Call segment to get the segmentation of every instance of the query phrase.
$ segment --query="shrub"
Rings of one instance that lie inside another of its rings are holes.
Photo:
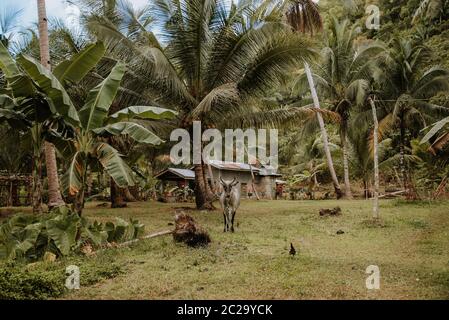
[[[62,295],[65,291],[65,278],[64,271],[59,270],[48,272],[43,272],[36,270],[28,270],[28,269],[15,266],[9,266],[6,268],[0,268],[0,300],[29,300],[54,298]]]
[[[99,246],[111,242],[119,242],[131,240],[139,237],[143,234],[144,226],[137,221],[132,219],[128,222],[118,217],[116,223],[108,222],[104,224],[94,221],[93,223],[84,217],[80,217],[65,207],[61,207],[45,215],[29,215],[19,214],[12,217],[0,224],[0,259],[13,260],[36,261],[42,259],[46,252],[50,252],[57,257],[65,256],[72,252],[78,252],[83,245],[89,244],[95,246]]]

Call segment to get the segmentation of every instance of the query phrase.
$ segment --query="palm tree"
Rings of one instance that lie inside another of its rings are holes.
[[[44,143],[44,148],[48,185],[48,197],[49,195],[48,204],[49,208],[57,207],[65,204],[65,203],[61,196],[57,166],[56,155],[54,146],[50,142],[46,141]],[[48,33],[48,25],[45,4],[45,0],[37,0],[38,10],[39,39],[41,60],[41,64],[47,69],[51,69]]]
[[[340,134],[340,138],[343,154],[344,177],[345,187],[345,197],[352,198],[350,183],[349,168],[349,151],[348,144],[349,118],[355,106],[364,104],[368,93],[370,79],[375,67],[371,60],[385,50],[384,46],[375,42],[359,46],[356,42],[359,32],[356,26],[349,27],[349,21],[345,20],[340,23],[336,18],[332,17],[332,21],[330,27],[330,35],[326,36],[325,46],[322,50],[322,58],[316,66],[317,74],[313,76],[318,86],[327,98],[327,103],[330,104],[332,110],[340,114],[341,121],[339,122]]]
[[[289,6],[286,12],[287,20],[290,25],[295,31],[303,33],[310,33],[312,36],[315,31],[322,31],[322,21],[317,4],[311,0],[288,0]],[[328,136],[321,113],[317,112],[317,116],[323,140],[323,146],[332,180],[337,199],[341,198],[342,194],[341,190],[335,170],[329,146]],[[315,108],[320,109],[320,105],[314,82],[309,64],[305,61],[304,68],[309,84]]]
[[[3,12],[0,12],[0,42],[6,47],[8,47],[12,39],[15,35],[14,30],[16,32],[18,23],[17,22],[18,18],[22,15],[23,10],[19,9],[9,8],[4,8]]]
[[[138,106],[129,107],[109,115],[109,109],[115,98],[126,69],[124,63],[117,63],[108,76],[90,91],[83,106],[77,111],[63,85],[68,82],[77,84],[94,68],[103,56],[105,49],[103,43],[97,43],[88,46],[70,59],[62,62],[55,68],[53,73],[29,56],[21,55],[16,59],[21,69],[0,43],[0,67],[5,73],[8,83],[7,89],[14,98],[7,97],[11,106],[4,110],[0,108],[0,114],[10,119],[20,119],[30,113],[36,118],[35,114],[42,114],[44,125],[36,127],[41,128],[48,126],[47,132],[52,135],[52,142],[57,143],[60,153],[70,160],[68,171],[64,176],[64,184],[69,195],[76,196],[75,209],[80,215],[84,204],[84,193],[87,182],[87,167],[93,164],[104,169],[120,188],[135,184],[135,180],[132,171],[124,161],[118,151],[108,144],[104,138],[120,135],[126,135],[139,143],[160,144],[162,140],[145,127],[131,120],[134,119],[169,119],[176,115],[173,111],[156,107]],[[43,101],[39,105],[39,99]],[[40,123],[36,122],[33,127]]]
[[[395,128],[399,129],[400,166],[402,177],[403,188],[407,191],[407,198],[412,199],[417,197],[408,174],[405,156],[410,139],[418,136],[421,129],[425,127],[428,122],[439,118],[443,115],[449,114],[449,109],[432,103],[428,101],[438,93],[449,90],[449,71],[439,66],[433,66],[421,72],[423,66],[429,54],[429,49],[421,45],[418,45],[407,39],[394,39],[391,43],[387,58],[380,65],[384,72],[379,80],[381,100],[385,100],[385,111],[379,122],[379,131],[380,139],[389,131]]]
[[[88,28],[112,47],[115,55],[123,57],[128,60],[133,72],[125,86],[133,91],[153,96],[155,101],[159,104],[179,110],[177,122],[178,126],[191,130],[193,121],[200,120],[203,128],[220,127],[224,120],[245,110],[253,111],[255,103],[249,103],[264,96],[266,90],[278,84],[284,76],[285,71],[297,66],[298,62],[310,59],[314,54],[310,48],[310,42],[292,33],[288,27],[277,22],[268,23],[269,10],[257,9],[252,2],[248,2],[228,5],[226,0],[176,0],[170,1],[156,0],[153,4],[155,23],[162,36],[164,44],[159,43],[153,33],[145,28],[139,27],[138,37],[133,33],[124,32],[120,25],[125,20],[119,10],[116,15],[108,16],[101,12],[86,14],[85,19]],[[214,196],[207,181],[204,163],[195,165],[196,181],[196,203],[198,208],[210,208]]]

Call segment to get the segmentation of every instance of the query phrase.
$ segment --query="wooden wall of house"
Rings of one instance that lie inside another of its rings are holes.
[[[241,184],[241,190],[242,198],[249,198],[247,197],[256,198],[252,189],[252,177],[250,172],[242,171],[244,172],[236,171],[223,171],[212,167],[212,173],[215,180],[219,181],[221,176],[224,181],[232,181],[235,177]],[[274,199],[275,193],[275,181],[276,177],[267,176],[263,177],[255,175],[255,184],[256,190],[260,198],[267,199]]]

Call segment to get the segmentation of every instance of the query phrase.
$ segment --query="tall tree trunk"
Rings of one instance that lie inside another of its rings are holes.
[[[321,113],[317,112],[317,116],[321,132],[323,142],[323,146],[332,180],[337,199],[340,199],[342,196],[342,192],[338,180],[334,167],[332,158],[329,146],[328,137],[327,131],[325,127],[323,118]],[[308,63],[304,62],[304,66],[307,77],[309,84],[315,108],[320,109],[320,105],[316,90],[313,79],[310,67],[309,67]]]
[[[407,200],[418,200],[419,198],[413,183],[412,180],[412,175],[409,171],[410,169],[408,165],[405,160],[405,147],[406,143],[405,138],[405,133],[406,129],[404,124],[404,120],[401,115],[400,122],[400,166],[402,182],[406,197]]]
[[[49,208],[57,207],[65,204],[61,195],[58,175],[57,170],[57,166],[55,150],[53,144],[46,141],[44,144],[44,149],[48,182],[49,203],[48,204]],[[41,63],[45,68],[49,69],[51,68],[50,61],[48,31],[48,25],[45,4],[45,0],[37,0],[38,10],[39,39],[40,47]]]
[[[122,208],[127,206],[126,202],[124,200],[123,190],[116,184],[112,177],[110,179],[110,192],[111,208]]]
[[[212,200],[214,196],[213,190],[212,189],[211,184],[209,184],[208,178],[206,174],[207,170],[206,166],[207,165],[203,164],[203,177],[206,189],[207,197],[208,201]],[[211,181],[212,184],[212,177],[210,177]]]
[[[203,166],[202,164],[198,164],[194,166],[195,178],[195,200],[197,209],[201,210],[208,209],[212,209],[211,204],[208,198],[208,194],[204,176]]]
[[[345,129],[344,129],[340,131],[340,137],[342,146],[343,156],[344,177],[345,189],[345,197],[348,199],[353,199],[351,188],[349,172],[349,168],[348,149],[348,141],[347,134]]]
[[[376,108],[373,100],[369,97],[369,102],[371,106],[374,124],[373,141],[374,147],[373,145],[374,169],[374,196],[373,217],[375,219],[379,219],[379,178],[378,155],[378,135],[379,127]]]

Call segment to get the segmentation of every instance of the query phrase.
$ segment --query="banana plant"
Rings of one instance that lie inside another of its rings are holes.
[[[126,135],[139,143],[158,145],[164,141],[141,124],[133,121],[137,119],[170,119],[176,116],[175,112],[167,109],[149,106],[134,106],[123,109],[109,116],[109,109],[119,89],[121,81],[126,71],[126,66],[119,61],[104,80],[89,92],[85,104],[77,113],[78,122],[75,130],[76,134],[74,139],[69,142],[73,151],[68,169],[62,180],[67,195],[75,196],[75,211],[80,215],[84,206],[88,167],[93,165],[103,168],[112,178],[119,187],[134,186],[137,181],[134,173],[123,159],[121,154],[108,143],[108,137]]]
[[[108,143],[108,137],[122,135],[126,135],[139,143],[158,145],[163,142],[158,136],[134,120],[138,119],[145,120],[171,119],[176,116],[176,112],[163,108],[148,106],[132,106],[121,110],[109,116],[109,110],[120,87],[121,81],[126,71],[125,64],[118,62],[104,80],[89,92],[84,106],[77,110],[66,91],[64,86],[81,81],[96,65],[104,55],[105,49],[103,43],[97,43],[89,46],[68,60],[61,63],[52,72],[42,66],[39,62],[28,56],[20,55],[15,61],[4,47],[0,46],[0,67],[3,71],[8,82],[7,95],[14,101],[16,106],[15,111],[23,113],[28,118],[35,121],[40,120],[57,119],[65,125],[73,129],[71,138],[64,137],[55,130],[50,128],[53,135],[52,141],[69,160],[68,170],[64,175],[62,181],[66,194],[75,197],[75,211],[80,215],[85,203],[84,195],[87,179],[87,172],[90,165],[100,165],[112,178],[119,187],[133,186],[136,181],[134,173],[123,159],[121,154]]]
[[[41,158],[41,151],[44,140],[48,140],[55,135],[59,137],[64,136],[72,131],[73,127],[79,122],[75,108],[64,88],[69,81],[76,82],[82,79],[98,62],[104,56],[105,48],[102,43],[96,43],[88,46],[81,52],[68,61],[62,63],[56,67],[54,74],[44,68],[32,58],[20,55],[15,60],[10,54],[6,47],[0,42],[0,68],[6,81],[6,87],[2,88],[0,99],[0,122],[6,121],[11,127],[30,131],[33,139],[33,158],[35,163],[33,173],[33,212],[41,212],[41,181],[40,176]]]

